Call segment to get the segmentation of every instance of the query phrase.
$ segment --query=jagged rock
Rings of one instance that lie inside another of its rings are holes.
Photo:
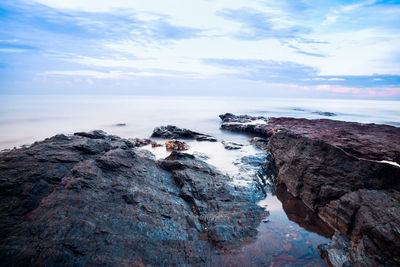
[[[87,132],[78,132],[73,134],[77,136],[87,137],[93,139],[104,139],[107,135],[104,131],[100,130],[93,130],[95,131]]]
[[[309,208],[313,209],[317,209],[349,192],[364,188],[369,189],[387,189],[394,188],[400,190],[400,168],[390,164],[356,158],[339,148],[319,139],[311,139],[307,137],[296,135],[282,131],[273,135],[270,139],[268,149],[273,156],[279,171],[277,182],[286,184],[289,192],[296,197],[300,197]]]
[[[189,146],[184,142],[173,139],[174,140],[169,140],[165,141],[165,146],[168,152],[169,151],[181,151],[188,150],[189,148]]]
[[[244,145],[233,142],[224,141],[220,142],[222,143],[225,149],[230,150],[237,150],[242,148],[243,146]]]
[[[400,265],[400,258],[398,254],[400,250],[400,233],[399,229],[400,221],[400,195],[398,191],[390,189],[386,190],[372,190],[360,189],[360,190],[348,193],[340,198],[329,203],[320,209],[319,215],[325,221],[340,232],[346,234],[350,240],[353,250],[348,250],[349,257],[355,259],[361,258],[363,263],[358,265],[376,266],[381,265],[389,266]]]
[[[199,216],[199,222],[206,233],[208,238],[215,244],[219,246],[232,246],[237,244],[237,238],[243,241],[250,240],[256,236],[257,232],[255,229],[267,214],[264,210],[253,202],[247,201],[253,196],[246,196],[247,193],[252,195],[257,192],[250,192],[234,185],[228,186],[230,178],[220,173],[214,168],[209,166],[204,162],[197,160],[194,156],[179,152],[173,151],[170,156],[165,159],[160,161],[160,166],[171,172],[175,183],[181,190],[181,197],[187,201],[191,206],[193,212]]]
[[[225,114],[218,116],[222,119],[223,123],[221,124],[221,128],[227,130],[239,132],[250,133],[254,134],[255,133],[264,133],[264,131],[259,128],[263,128],[262,124],[266,122],[264,117],[254,117],[246,115],[243,115],[237,116],[230,113]]]
[[[198,141],[206,141],[215,142],[218,140],[217,139],[209,135],[204,134],[192,131],[188,129],[181,128],[175,127],[177,126],[167,125],[169,126],[164,126],[156,127],[153,131],[152,137],[157,137],[169,139],[169,138],[178,139],[194,139]]]
[[[400,128],[388,125],[368,124],[322,119],[313,120],[290,118],[272,118],[254,117],[246,115],[237,116],[229,113],[220,116],[223,121],[220,128],[224,129],[234,131],[251,133],[260,137],[267,138],[281,131],[290,133],[312,139],[319,139],[342,149],[349,154],[359,158],[365,159],[382,161],[382,160],[394,162],[400,164]]]
[[[276,178],[276,184],[285,184],[289,193],[301,199],[308,208],[319,212],[319,216],[327,223],[350,241],[335,247],[326,247],[326,258],[332,257],[338,260],[342,254],[347,256],[343,263],[348,261],[357,266],[365,265],[370,266],[400,264],[399,259],[395,251],[399,251],[400,229],[399,211],[400,185],[400,128],[386,125],[366,124],[329,120],[312,120],[288,118],[264,118],[226,114],[220,116],[223,121],[221,127],[225,129],[250,133],[269,140],[267,150],[272,156],[275,162],[278,174]],[[338,252],[338,247],[346,247],[347,252]],[[332,251],[339,253],[334,255]]]
[[[166,159],[158,163],[150,152],[136,149],[136,144],[131,141],[97,131],[90,133],[80,133],[71,136],[59,135],[35,143],[31,146],[0,153],[0,266],[76,266],[87,265],[124,266],[163,266],[167,265],[182,266],[193,266],[207,265],[217,246],[237,245],[256,236],[256,229],[266,214],[265,210],[248,200],[250,192],[231,185],[229,177],[222,175],[204,162],[185,154],[174,152]]]

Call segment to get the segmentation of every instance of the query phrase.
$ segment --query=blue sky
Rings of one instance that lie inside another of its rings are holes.
[[[0,8],[0,94],[7,94],[129,94],[152,95],[241,95],[370,98],[400,99],[400,1],[367,1],[245,0],[152,0],[142,1],[120,0],[1,0]]]

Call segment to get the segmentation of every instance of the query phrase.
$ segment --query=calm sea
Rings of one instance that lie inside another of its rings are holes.
[[[282,116],[309,118],[330,118],[339,120],[376,123],[400,126],[400,101],[343,100],[321,99],[296,99],[229,97],[193,97],[115,96],[0,96],[0,150],[31,143],[59,133],[72,133],[78,131],[87,131],[95,129],[101,129],[109,133],[118,135],[122,137],[148,137],[156,126],[170,124],[188,128],[210,134],[222,139],[229,133],[219,130],[220,121],[218,115],[227,112],[238,114],[260,115],[269,117]],[[328,117],[312,113],[321,111],[335,113],[336,116]],[[115,126],[119,123],[126,123],[125,127]]]

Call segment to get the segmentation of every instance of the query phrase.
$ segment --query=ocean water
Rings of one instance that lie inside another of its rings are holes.
[[[154,127],[170,124],[212,135],[220,140],[231,141],[244,144],[241,150],[226,150],[220,142],[207,142],[187,141],[190,147],[187,152],[198,156],[232,178],[232,183],[244,186],[252,182],[255,169],[244,169],[240,159],[259,155],[263,152],[249,144],[249,136],[221,130],[218,114],[227,113],[257,115],[268,117],[327,118],[339,120],[400,126],[400,101],[297,99],[222,97],[160,97],[128,96],[0,96],[0,150],[26,145],[60,133],[69,134],[79,131],[89,131],[95,129],[101,129],[109,133],[128,138],[140,137],[145,138],[150,136]],[[309,212],[299,200],[293,198],[283,190],[271,191],[258,203],[271,213],[260,223],[256,239],[239,247],[218,251],[209,264],[215,266],[326,266],[325,262],[319,257],[318,244],[328,243],[333,232],[313,214]],[[164,158],[169,154],[164,147],[153,148],[149,145],[142,148],[150,151],[158,158]],[[325,116],[318,112],[332,112],[334,116]]]
[[[78,131],[87,131],[95,129],[101,129],[109,133],[118,135],[122,137],[146,137],[150,136],[154,127],[161,125],[170,124],[188,128],[210,134],[221,139],[228,138],[242,140],[242,136],[235,136],[219,129],[220,121],[218,115],[227,112],[238,114],[260,115],[268,117],[282,116],[308,118],[330,118],[339,120],[386,124],[400,126],[400,101],[345,100],[319,99],[292,99],[241,97],[173,97],[135,96],[8,96],[1,95],[0,100],[0,150],[31,143],[59,133],[72,133]],[[328,117],[312,113],[317,111],[332,112],[337,116]],[[114,126],[119,123],[126,123],[125,127]]]

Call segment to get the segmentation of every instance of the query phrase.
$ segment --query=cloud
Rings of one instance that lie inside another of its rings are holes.
[[[143,87],[154,92],[168,84],[170,91],[175,85],[184,88],[196,88],[198,93],[211,92],[229,94],[232,86],[238,90],[250,87],[261,92],[266,88],[279,88],[278,93],[309,90],[322,93],[355,95],[350,92],[372,90],[378,96],[396,91],[400,84],[400,49],[398,43],[399,36],[400,8],[398,1],[335,0],[331,1],[285,0],[280,1],[266,0],[251,1],[239,0],[200,1],[196,0],[144,1],[118,0],[109,1],[105,0],[1,0],[0,5],[0,61],[0,93],[16,86],[30,92],[31,88],[61,88],[60,82],[64,81],[64,90],[86,90],[91,83],[92,90],[103,85],[104,90],[114,90],[113,86],[121,81],[127,92],[134,86],[140,87],[144,83],[148,85]],[[82,79],[83,84],[67,82]]]
[[[0,40],[0,52],[11,53],[20,53],[39,50],[39,48],[31,45],[21,43],[16,40]]]
[[[11,27],[18,32],[24,31],[24,35],[28,35],[26,31],[36,32],[40,31],[55,35],[65,35],[71,38],[96,39],[140,39],[146,41],[157,41],[172,40],[188,38],[193,38],[199,35],[202,31],[201,29],[171,24],[168,20],[168,16],[157,15],[153,15],[150,20],[138,19],[144,14],[130,10],[116,10],[112,13],[96,12],[89,12],[60,10],[39,4],[27,4],[19,5],[6,0],[0,7],[4,16],[0,16],[0,22]]]
[[[324,84],[333,85],[339,85],[357,88],[395,88],[399,86],[400,82],[400,75],[383,75],[376,74],[372,75],[353,75],[331,76],[320,76],[309,78],[304,82],[311,85],[321,83],[321,80]]]
[[[196,79],[200,78],[198,75],[189,73],[170,73],[159,71],[145,72],[147,71],[121,71],[117,70],[109,71],[104,71],[82,70],[60,70],[56,71],[47,71],[42,73],[41,76],[46,77],[84,77],[96,79],[127,80],[131,80],[137,77],[160,77],[175,78],[192,79]],[[93,83],[92,79],[90,83]]]
[[[318,74],[318,69],[309,66],[287,61],[281,62],[277,61],[259,60],[224,59],[206,59],[203,61],[207,64],[217,65],[228,69],[235,70],[235,73],[229,75],[244,79],[253,80],[262,80],[268,82],[277,82],[296,83],[305,86],[319,86],[331,88],[332,85],[341,86],[332,88],[340,88],[340,90],[345,90],[342,88],[394,88],[398,87],[400,83],[400,75],[382,75],[378,74],[370,75],[341,75],[337,76],[321,75]]]
[[[251,60],[229,59],[205,59],[204,62],[208,64],[216,65],[237,70],[237,74],[233,74],[237,77],[243,78],[251,80],[262,80],[272,82],[281,82],[283,81],[288,82],[299,81],[299,80],[313,76],[317,75],[317,70],[314,68],[300,64],[292,62],[280,62],[269,60]]]
[[[241,30],[237,33],[235,33],[235,37],[240,39],[249,40],[257,40],[273,38],[281,39],[294,38],[302,34],[308,33],[310,29],[300,26],[292,25],[288,25],[283,20],[278,20],[275,16],[252,9],[248,8],[243,8],[239,9],[224,9],[218,12],[217,14],[222,17],[240,23],[242,26]]]
[[[317,53],[310,52],[299,50],[297,50],[296,53],[303,54],[308,56],[317,57],[326,57],[325,55]]]

